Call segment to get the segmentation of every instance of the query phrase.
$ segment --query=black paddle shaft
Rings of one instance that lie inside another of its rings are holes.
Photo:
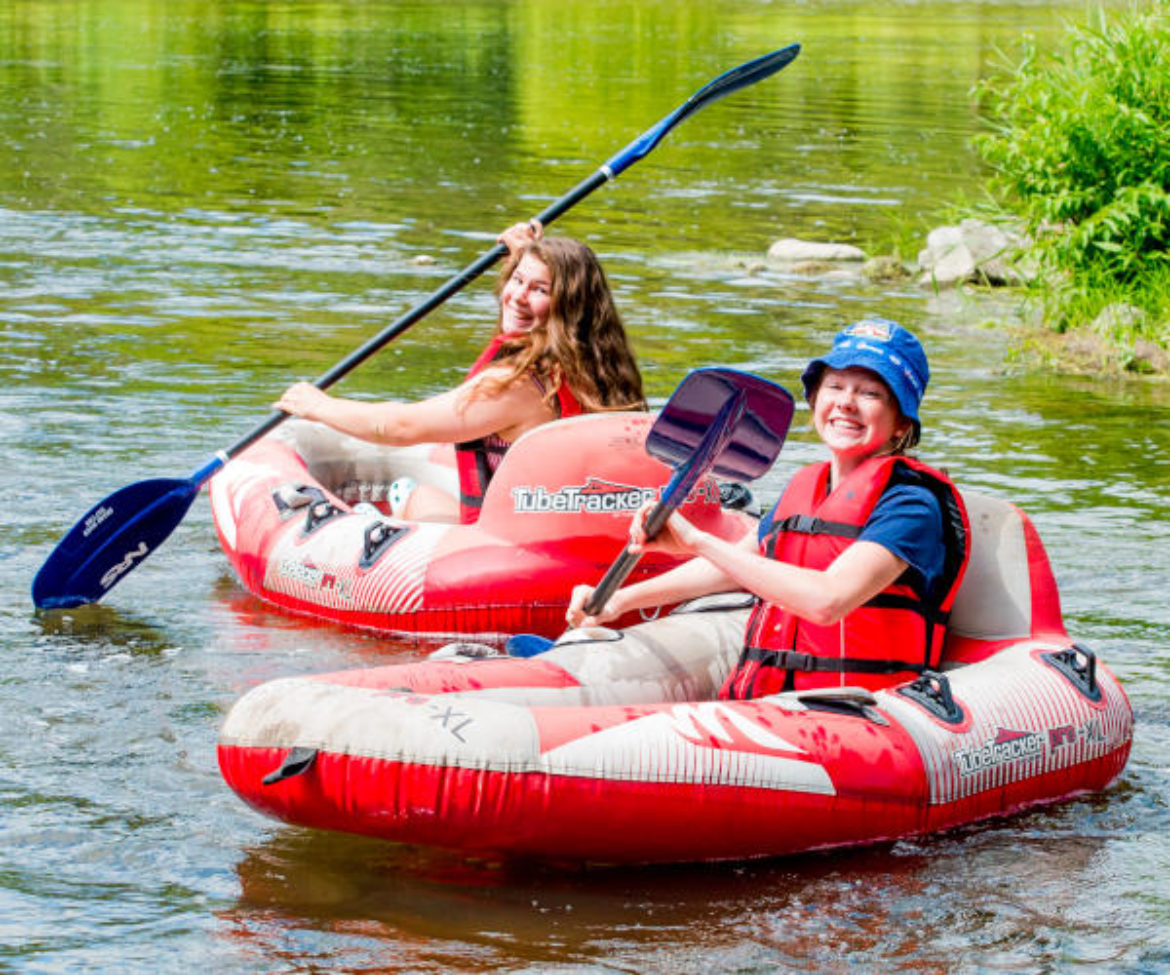
[[[326,390],[363,363],[396,337],[436,309],[487,271],[507,254],[507,247],[498,244],[433,292],[425,299],[395,320],[353,352],[315,380],[313,385]],[[602,167],[540,213],[534,219],[546,227],[611,178],[609,171]],[[268,418],[235,443],[224,452],[227,457],[234,457],[288,419],[290,415],[282,411],[273,411]]]
[[[708,105],[772,75],[788,65],[800,52],[800,44],[792,44],[734,68],[715,78],[667,116],[647,130],[608,160],[593,173],[533,218],[546,227],[608,181],[651,152],[674,127]],[[498,244],[437,289],[423,301],[405,313],[316,380],[313,384],[322,390],[330,387],[399,335],[479,277],[506,255],[507,247]],[[275,410],[268,418],[226,450],[224,456],[232,458],[281,424],[290,414]]]

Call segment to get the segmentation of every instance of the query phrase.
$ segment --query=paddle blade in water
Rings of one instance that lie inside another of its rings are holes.
[[[193,479],[151,479],[132,484],[110,495],[84,515],[52,552],[35,577],[32,589],[33,603],[40,609],[66,608],[99,601],[125,574],[135,567],[166,539],[182,520],[199,492],[199,482]]]

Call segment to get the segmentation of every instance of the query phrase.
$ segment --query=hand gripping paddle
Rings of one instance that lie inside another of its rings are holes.
[[[772,466],[783,444],[794,412],[793,398],[784,388],[754,375],[726,368],[708,368],[691,371],[674,392],[647,435],[646,451],[676,469],[658,502],[645,518],[646,539],[653,539],[694,487],[709,471],[720,477],[743,481],[756,479]],[[628,543],[591,595],[584,608],[588,615],[598,613],[637,564],[639,556],[630,552]]]
[[[95,602],[166,540],[186,515],[202,485],[235,456],[288,418],[288,414],[277,411],[225,451],[220,451],[187,478],[148,479],[116,491],[88,511],[51,552],[34,579],[31,593],[36,608],[65,608]],[[786,67],[800,53],[800,45],[793,44],[747,62],[718,76],[535,217],[546,227],[598,188],[650,153],[674,127],[703,108]],[[396,337],[490,268],[508,252],[505,246],[499,243],[316,380],[314,384],[323,390],[331,386]]]

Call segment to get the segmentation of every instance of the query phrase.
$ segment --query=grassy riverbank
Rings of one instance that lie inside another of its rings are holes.
[[[1161,7],[1118,14],[1095,13],[1086,25],[1070,25],[1056,49],[1041,51],[1030,38],[974,90],[989,130],[976,138],[976,148],[991,168],[988,191],[992,204],[977,215],[1022,228],[1030,243],[1022,262],[1032,267],[1027,296],[1050,335],[1032,337],[1023,345],[1050,360],[1080,368],[1166,373],[1170,367],[1165,351],[1170,345],[1170,19]]]

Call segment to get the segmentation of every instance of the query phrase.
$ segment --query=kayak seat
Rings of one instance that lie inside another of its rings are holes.
[[[1046,552],[1030,518],[1014,504],[976,492],[962,492],[968,511],[972,543],[970,559],[953,606],[942,653],[943,667],[976,662],[1021,639],[1069,641],[1063,622],[1058,591]]]
[[[395,483],[407,477],[418,484],[429,484],[457,497],[458,479],[451,444],[423,444],[394,448],[368,442],[338,432],[319,424],[301,420],[289,420],[276,436],[293,446],[304,461],[312,478],[347,505],[372,504],[383,514],[390,513],[390,497]]]

